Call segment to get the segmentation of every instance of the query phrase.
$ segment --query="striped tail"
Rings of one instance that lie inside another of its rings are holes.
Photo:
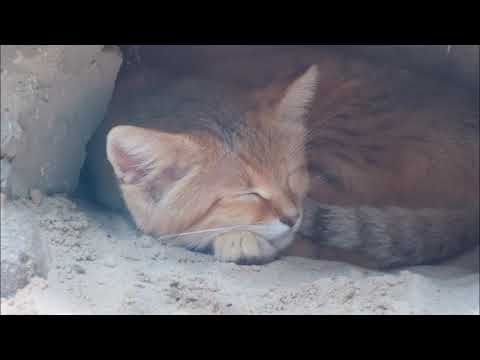
[[[381,208],[365,207],[348,208],[321,204],[312,200],[308,199],[305,205],[304,220],[299,232],[316,246],[323,248],[331,248],[350,251],[367,258],[378,268],[390,268],[399,266],[423,264],[435,262],[459,254],[468,249],[479,244],[479,217],[478,203],[471,207],[463,209],[420,209],[416,210],[392,207]]]

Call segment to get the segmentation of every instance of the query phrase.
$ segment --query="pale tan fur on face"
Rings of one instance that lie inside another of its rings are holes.
[[[293,241],[293,235],[301,223],[302,203],[308,190],[308,178],[304,148],[304,119],[314,95],[317,76],[317,67],[312,67],[280,94],[277,100],[266,103],[259,102],[256,108],[243,116],[247,127],[233,135],[231,143],[226,144],[205,133],[175,134],[131,126],[117,126],[110,131],[107,138],[107,155],[119,182],[125,203],[140,229],[148,233],[162,236],[179,233],[175,240],[179,243],[194,249],[212,249],[217,257],[229,261],[262,262],[270,259]],[[223,237],[218,236],[229,231],[248,231],[256,236]]]

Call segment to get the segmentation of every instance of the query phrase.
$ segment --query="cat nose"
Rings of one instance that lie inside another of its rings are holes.
[[[290,227],[293,227],[297,222],[300,217],[300,215],[299,213],[295,213],[295,214],[287,216],[286,215],[282,216],[279,220],[284,224]]]

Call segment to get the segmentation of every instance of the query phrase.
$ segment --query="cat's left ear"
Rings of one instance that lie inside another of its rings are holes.
[[[305,117],[314,98],[318,79],[318,69],[316,65],[312,65],[307,71],[293,82],[285,91],[277,107],[277,114],[284,121],[296,121],[294,122],[302,121]]]

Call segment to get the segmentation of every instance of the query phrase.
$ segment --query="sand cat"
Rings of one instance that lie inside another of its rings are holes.
[[[98,200],[115,209],[127,208],[139,228],[147,233],[163,237],[194,250],[210,252],[222,260],[240,263],[264,263],[285,252],[316,257],[335,249],[364,258],[375,267],[386,267],[433,262],[458,253],[478,243],[479,133],[478,104],[467,93],[406,70],[368,63],[331,52],[278,47],[274,49],[246,50],[244,56],[224,56],[219,60],[197,55],[195,66],[188,67],[188,60],[179,61],[184,68],[175,72],[172,64],[152,70],[137,71],[134,77],[121,75],[108,117],[89,145],[88,170]]]

